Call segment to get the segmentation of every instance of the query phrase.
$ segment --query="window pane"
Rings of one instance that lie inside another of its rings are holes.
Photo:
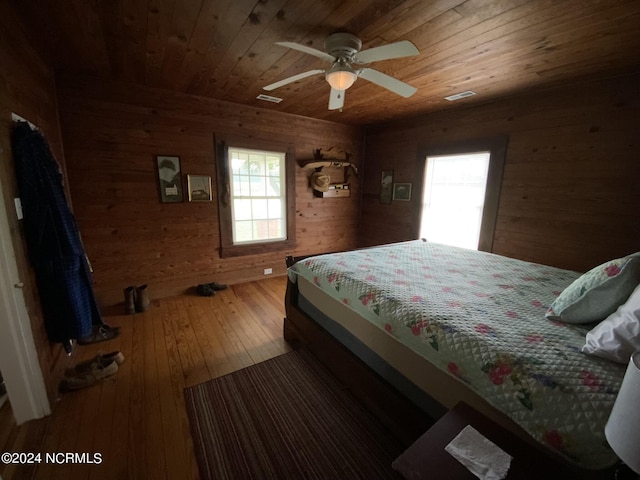
[[[266,160],[267,166],[267,174],[271,176],[279,177],[280,175],[280,158],[276,157],[268,156]]]
[[[234,234],[233,238],[235,243],[240,242],[247,242],[253,240],[253,230],[251,221],[238,221],[234,223]]]
[[[251,220],[252,216],[251,205],[251,200],[245,199],[234,199],[233,206],[234,204],[233,213],[234,220]]]
[[[284,217],[283,212],[283,208],[282,210],[283,203],[281,199],[267,199],[268,211],[268,218],[273,219],[279,219]]]
[[[234,244],[241,243],[260,242],[286,239],[286,219],[284,206],[286,202],[285,181],[285,154],[281,153],[229,148],[229,154],[233,173],[232,192],[232,219]]]
[[[236,194],[236,195],[240,195],[241,191],[242,191],[241,186],[241,176],[239,175],[233,175],[232,192]]]
[[[250,196],[266,196],[265,177],[261,176],[253,176],[253,174],[250,178]]]
[[[264,159],[264,155],[260,154],[249,154],[249,170],[252,175],[264,175],[264,165],[265,161]]]
[[[263,199],[251,199],[252,209],[252,219],[267,219],[268,215],[267,202]]]
[[[253,222],[254,228],[254,240],[267,240],[271,238],[269,234],[269,225],[268,220],[257,220]]]
[[[485,194],[490,152],[483,152],[472,154],[428,157],[425,171],[424,190],[420,236],[430,241],[473,249],[478,248]]]
[[[267,177],[266,194],[268,196],[282,196],[281,187],[281,182],[279,177],[271,176]]]
[[[273,237],[282,237],[284,236],[284,232],[283,227],[284,223],[282,219],[270,219],[269,222],[269,228],[270,236]]]
[[[248,155],[238,152],[230,152],[231,164],[232,169],[232,173],[249,174],[248,163]]]

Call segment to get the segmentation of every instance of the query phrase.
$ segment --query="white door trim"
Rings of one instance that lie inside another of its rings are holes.
[[[6,206],[1,181],[0,184],[0,353],[0,366],[11,405],[17,424],[33,419],[41,418],[51,412],[43,376],[40,366],[22,290],[22,282],[19,276],[14,250],[11,238]],[[4,149],[0,148],[0,157],[4,155]]]

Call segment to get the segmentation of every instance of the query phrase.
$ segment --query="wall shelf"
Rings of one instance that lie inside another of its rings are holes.
[[[321,198],[331,198],[350,197],[351,193],[350,184],[331,184],[327,192],[321,192],[313,189],[314,196]]]

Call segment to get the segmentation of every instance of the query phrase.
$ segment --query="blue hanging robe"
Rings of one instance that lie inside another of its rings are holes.
[[[24,217],[23,225],[30,261],[34,269],[46,330],[51,341],[63,343],[69,353],[72,339],[81,339],[91,336],[94,325],[103,325],[100,312],[94,296],[91,275],[75,219],[69,208],[64,192],[61,172],[45,138],[36,130],[32,130],[26,122],[16,122],[13,129],[12,144],[16,173]]]

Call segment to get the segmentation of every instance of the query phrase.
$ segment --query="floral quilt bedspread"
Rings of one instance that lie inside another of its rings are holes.
[[[606,444],[604,429],[624,374],[624,366],[580,353],[589,327],[570,325],[546,319],[545,312],[556,296],[577,277],[578,273],[490,254],[418,240],[374,248],[314,257],[300,261],[288,270],[293,282],[298,274],[303,276],[380,328],[397,338],[428,360],[466,384],[521,426],[537,440],[555,449],[571,460],[587,468],[603,468],[615,463],[616,457]]]

